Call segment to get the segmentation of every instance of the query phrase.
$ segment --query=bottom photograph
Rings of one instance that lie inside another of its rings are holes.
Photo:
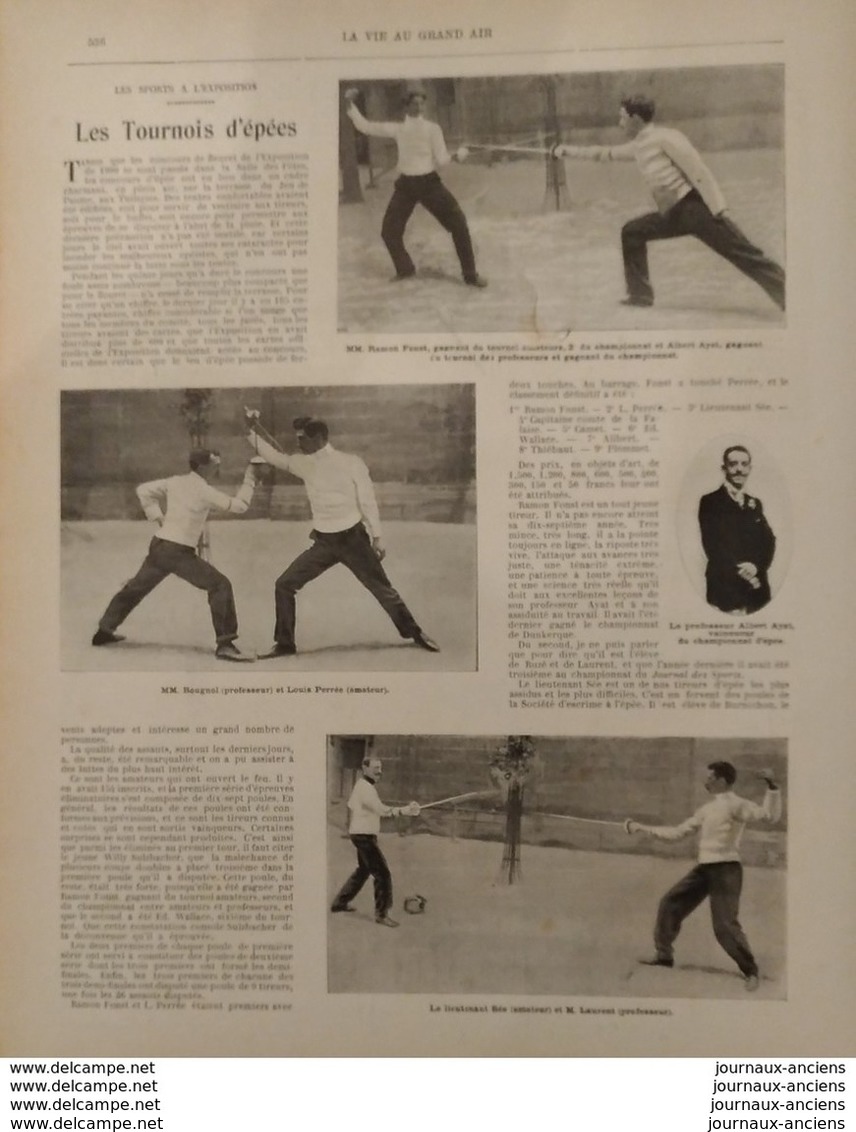
[[[669,737],[655,738],[539,736],[383,735],[328,736],[328,989],[330,993],[501,994],[765,1000],[786,998],[786,934],[787,746],[786,739]]]

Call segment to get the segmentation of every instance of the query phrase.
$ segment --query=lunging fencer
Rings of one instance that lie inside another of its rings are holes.
[[[768,770],[757,775],[767,786],[761,805],[732,792],[738,772],[729,761],[717,761],[709,764],[704,786],[711,798],[683,823],[672,827],[650,826],[628,819],[624,826],[628,834],[640,833],[665,841],[676,841],[698,831],[698,863],[663,896],[659,904],[654,931],[655,955],[651,960],[642,960],[646,965],[670,968],[674,966],[673,946],[683,922],[705,899],[709,899],[714,933],[718,942],[740,969],[747,990],[755,991],[759,984],[759,968],[738,918],[743,875],[739,846],[745,825],[751,821],[774,823],[782,817],[781,791]]]
[[[359,92],[353,88],[345,91],[346,111],[355,128],[365,135],[394,139],[398,153],[398,177],[382,223],[382,237],[395,267],[395,281],[416,275],[416,268],[404,245],[405,228],[416,206],[420,203],[452,237],[465,284],[478,288],[487,287],[487,281],[478,274],[470,232],[466,217],[457,200],[441,179],[437,170],[455,160],[463,162],[468,155],[467,147],[460,147],[453,156],[448,153],[441,127],[424,116],[427,95],[423,88],[416,86],[409,88],[405,102],[405,119],[400,122],[367,121],[354,102]]]
[[[649,272],[647,248],[648,242],[693,235],[759,285],[779,308],[785,309],[785,271],[749,241],[732,219],[719,184],[690,141],[678,130],[654,125],[655,102],[644,95],[634,95],[620,101],[619,124],[629,141],[616,146],[559,144],[552,151],[555,157],[587,159],[599,161],[635,161],[658,209],[631,220],[622,227],[621,239],[627,294],[624,305],[649,308],[655,301]]]
[[[359,893],[371,875],[374,883],[374,902],[375,920],[378,924],[389,927],[400,926],[389,914],[393,901],[392,877],[385,857],[378,844],[381,818],[402,815],[413,817],[419,816],[420,806],[414,801],[400,808],[386,806],[379,797],[376,786],[382,774],[382,760],[368,755],[363,761],[361,771],[348,800],[349,820],[349,836],[357,855],[357,867],[345,882],[332,902],[331,911],[335,913],[354,912],[351,902]]]
[[[246,469],[241,487],[233,497],[214,488],[210,483],[220,463],[219,455],[213,450],[198,448],[189,453],[189,473],[140,484],[135,491],[147,518],[158,525],[159,531],[151,540],[148,553],[137,574],[116,593],[101,618],[92,640],[94,647],[115,644],[126,639],[115,631],[144,598],[169,575],[175,575],[196,588],[206,591],[216,639],[215,658],[226,661],[247,662],[256,658],[242,652],[234,643],[238,635],[238,623],[232,586],[228,578],[196,553],[206,520],[212,509],[241,514],[249,509],[255,484],[255,470],[251,462]]]
[[[402,637],[430,652],[439,652],[439,646],[424,632],[386,574],[381,562],[385,556],[379,512],[369,472],[362,458],[336,450],[328,441],[328,425],[322,420],[304,416],[293,420],[299,452],[286,455],[258,433],[258,410],[246,410],[251,430],[248,438],[257,455],[274,467],[289,473],[304,481],[312,514],[311,546],[296,558],[275,581],[274,645],[260,660],[296,654],[296,595],[303,587],[337,564],[344,565],[381,605]]]

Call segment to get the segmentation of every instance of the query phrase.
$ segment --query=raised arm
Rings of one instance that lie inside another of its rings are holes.
[[[727,554],[723,545],[724,537],[727,533],[727,525],[722,519],[722,511],[713,493],[701,496],[698,511],[698,519],[701,542],[706,556],[709,560],[715,561],[719,555],[725,560],[734,561],[734,554]]]
[[[672,842],[680,840],[699,829],[701,825],[700,811],[699,810],[684,822],[676,826],[651,826],[636,822],[630,819],[625,822],[626,833],[643,833],[663,841]]]
[[[380,544],[382,539],[380,517],[374,489],[367,466],[359,457],[352,457],[351,473],[355,487],[358,506],[364,523],[375,547],[382,558],[383,550]]]
[[[661,139],[662,150],[680,170],[701,196],[714,216],[718,216],[727,210],[727,202],[713,175],[689,140],[674,131]]]
[[[396,138],[400,124],[395,122],[377,122],[366,120],[353,101],[349,101],[345,111],[356,129],[367,136],[392,138]]]

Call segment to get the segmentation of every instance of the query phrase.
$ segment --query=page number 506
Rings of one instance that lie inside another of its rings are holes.
[[[99,47],[106,46],[106,37],[89,37],[87,41],[87,46],[92,47]]]

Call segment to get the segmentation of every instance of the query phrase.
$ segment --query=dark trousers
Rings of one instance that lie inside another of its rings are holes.
[[[443,183],[436,172],[419,176],[401,176],[396,180],[393,194],[387,207],[382,226],[382,237],[400,277],[414,274],[415,266],[404,245],[403,238],[406,225],[417,204],[421,204],[452,236],[464,278],[471,281],[477,276],[473,248],[466,218],[456,199]]]
[[[194,548],[155,537],[151,541],[147,556],[135,576],[113,597],[99,623],[101,630],[113,632],[151,591],[169,575],[175,575],[199,589],[206,591],[216,638],[218,644],[230,642],[238,636],[237,617],[232,587],[228,578],[198,556]]]
[[[391,619],[402,638],[411,638],[419,631],[419,627],[403,600],[390,582],[373,548],[365,527],[361,523],[342,532],[328,533],[312,531],[313,545],[293,561],[275,583],[275,602],[276,618],[274,636],[277,645],[293,648],[295,643],[296,595],[300,589],[338,563],[346,566],[377,600]]]
[[[738,918],[743,872],[741,864],[737,861],[697,865],[663,896],[659,904],[654,934],[657,957],[672,959],[674,943],[683,921],[705,898],[709,897],[713,929],[717,941],[738,966],[744,975],[757,975],[758,968]]]
[[[337,894],[333,902],[334,909],[346,906],[356,897],[370,876],[374,878],[374,896],[375,916],[385,917],[393,904],[392,878],[386,860],[378,845],[378,841],[376,835],[352,835],[350,839],[356,848],[358,865]]]
[[[653,289],[649,277],[647,244],[652,241],[691,235],[699,239],[759,285],[782,310],[785,306],[785,274],[783,269],[752,244],[730,219],[714,216],[699,194],[694,189],[664,215],[656,211],[634,219],[623,225],[621,236],[626,283],[629,297],[647,302],[653,301]]]

